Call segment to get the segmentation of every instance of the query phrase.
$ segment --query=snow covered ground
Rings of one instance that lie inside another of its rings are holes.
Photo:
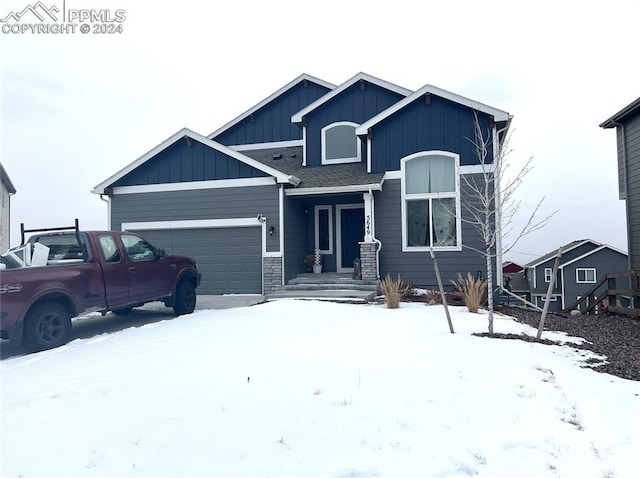
[[[566,477],[629,478],[638,476],[640,384],[579,367],[589,354],[571,348],[471,336],[486,329],[486,315],[468,313],[465,308],[451,308],[456,334],[450,335],[442,307],[407,303],[395,311],[379,306],[284,300],[251,307],[207,311],[76,341],[58,349],[4,360],[1,365],[2,405],[1,476],[123,477],[128,476],[175,477],[455,477]],[[496,318],[496,333],[536,332],[506,317]],[[544,338],[567,340],[563,336],[545,333]]]

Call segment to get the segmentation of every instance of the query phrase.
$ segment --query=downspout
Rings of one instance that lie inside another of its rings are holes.
[[[111,202],[109,199],[105,199],[103,196],[107,196],[107,198],[110,196],[104,194],[100,194],[99,197],[103,202],[107,203],[108,209],[108,220],[107,229],[111,231]]]
[[[511,292],[505,289],[503,283],[502,260],[502,232],[501,223],[502,219],[501,214],[500,187],[500,178],[501,164],[496,164],[496,158],[499,163],[500,161],[501,155],[496,153],[496,146],[499,145],[499,134],[509,129],[512,117],[510,115],[504,128],[498,130],[494,127],[493,141],[494,165],[494,186],[498,192],[496,195],[496,210],[495,214],[496,228],[496,278],[497,285],[500,291],[512,295]]]
[[[369,192],[371,199],[372,223],[372,239],[378,246],[376,250],[376,271],[377,279],[380,280],[380,264],[379,253],[382,247],[381,241],[375,237],[375,230],[376,232],[375,223],[375,208],[374,204],[375,204],[373,195],[371,187],[369,187]]]

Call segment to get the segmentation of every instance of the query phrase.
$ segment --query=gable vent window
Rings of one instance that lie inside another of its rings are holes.
[[[360,162],[361,151],[360,142],[355,134],[355,130],[358,124],[349,122],[338,122],[326,126],[321,130],[322,146],[322,164],[334,164]]]
[[[401,159],[402,197],[402,230],[404,251],[428,251],[431,246],[437,250],[461,250],[461,229],[459,181],[459,156],[454,153],[436,151],[417,153]]]

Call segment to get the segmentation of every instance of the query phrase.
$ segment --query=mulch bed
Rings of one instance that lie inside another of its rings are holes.
[[[598,315],[587,315],[567,316],[549,313],[546,318],[544,330],[564,332],[571,336],[584,338],[587,342],[582,344],[562,344],[578,349],[589,350],[607,357],[607,363],[593,368],[597,371],[640,382],[640,320],[624,316],[602,314]],[[513,317],[519,321],[537,329],[541,316],[540,312],[513,307],[497,306],[496,311]],[[488,336],[506,339],[516,339],[549,344],[558,344],[558,342],[544,339],[544,331],[542,340],[538,341],[533,337],[511,334],[476,334],[482,336]]]

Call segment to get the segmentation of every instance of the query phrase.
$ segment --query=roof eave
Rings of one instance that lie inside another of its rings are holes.
[[[620,122],[625,120],[628,117],[633,115],[637,113],[640,114],[640,97],[628,105],[600,124],[599,127],[607,129],[608,128],[612,128],[620,125]]]

